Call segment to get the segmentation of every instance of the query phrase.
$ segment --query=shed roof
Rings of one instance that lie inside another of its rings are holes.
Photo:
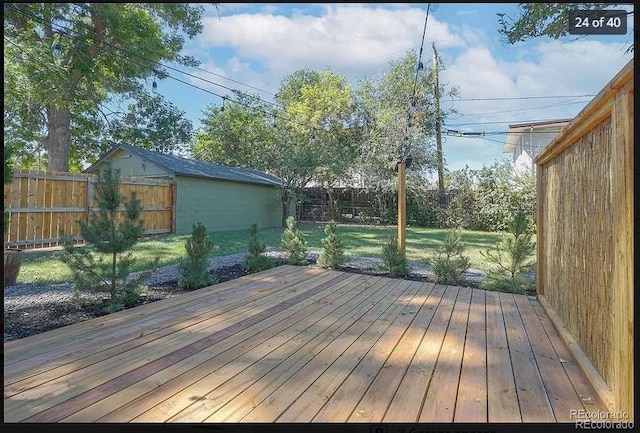
[[[281,179],[277,177],[257,170],[238,167],[234,167],[194,160],[123,144],[120,144],[112,149],[91,166],[84,170],[84,172],[90,172],[97,166],[106,160],[115,152],[120,149],[145,159],[174,174],[184,176],[216,179],[249,183],[277,186],[281,185]]]

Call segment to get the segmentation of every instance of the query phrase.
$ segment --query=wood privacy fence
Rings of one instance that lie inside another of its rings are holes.
[[[633,418],[633,164],[633,60],[631,60],[537,158],[538,230],[538,292],[540,299],[599,392],[610,410],[625,411]]]
[[[4,247],[26,249],[60,246],[61,242],[60,233],[74,237],[79,243],[83,242],[79,229],[78,221],[87,221],[90,214],[98,211],[94,190],[96,176],[87,174],[76,174],[56,172],[40,172],[14,170],[11,184],[4,185],[4,209],[10,213],[10,223],[5,232]],[[120,178],[120,191],[128,198],[130,193],[135,191],[143,208],[141,218],[144,222],[145,234],[173,233],[175,211],[173,182],[165,179],[131,178]]]

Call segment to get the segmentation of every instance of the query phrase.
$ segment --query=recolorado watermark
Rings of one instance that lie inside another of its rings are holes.
[[[576,429],[613,429],[620,430],[633,429],[634,424],[629,419],[629,415],[627,411],[621,411],[609,412],[601,410],[590,411],[581,409],[579,410],[570,410],[570,417],[576,420],[575,425]]]

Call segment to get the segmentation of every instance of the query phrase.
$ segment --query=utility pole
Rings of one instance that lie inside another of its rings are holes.
[[[438,176],[438,188],[440,196],[440,201],[442,202],[444,195],[444,172],[443,163],[442,140],[441,115],[440,108],[440,97],[438,75],[438,54],[434,43],[432,44],[433,50],[433,77],[436,124],[437,166]]]

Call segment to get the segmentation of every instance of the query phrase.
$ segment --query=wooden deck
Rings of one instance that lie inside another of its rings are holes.
[[[185,294],[4,344],[4,422],[16,422],[516,422],[573,422],[571,410],[604,411],[604,406],[562,342],[539,303],[524,296],[304,267],[283,266]]]

